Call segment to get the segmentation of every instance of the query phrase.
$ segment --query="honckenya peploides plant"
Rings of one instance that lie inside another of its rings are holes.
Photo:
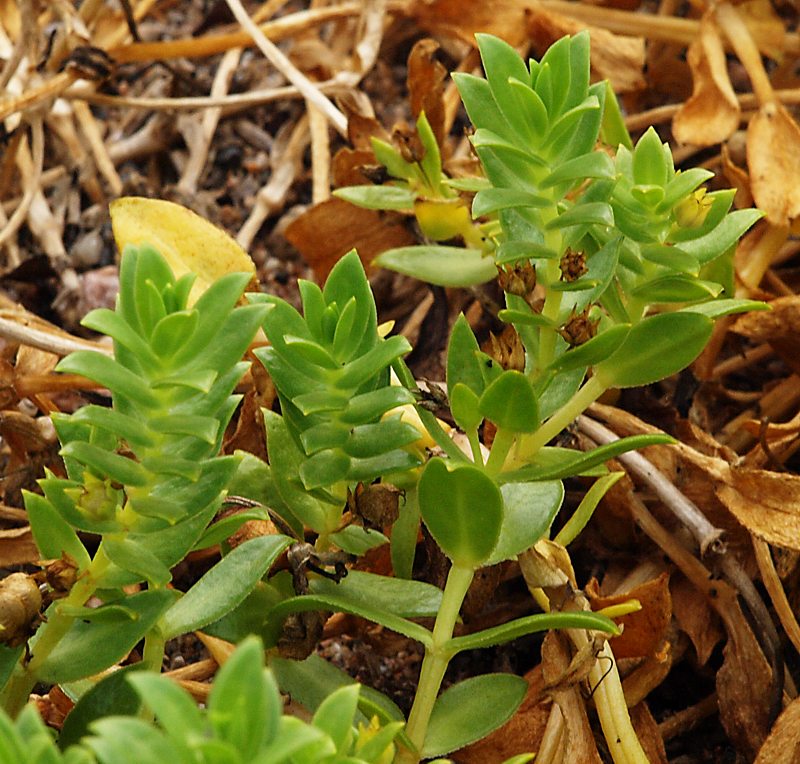
[[[339,194],[355,203],[413,211],[430,241],[461,238],[467,247],[436,243],[383,253],[377,262],[438,284],[468,286],[498,278],[506,299],[499,317],[514,326],[524,347],[524,365],[508,370],[482,351],[465,317],[456,320],[448,345],[446,385],[452,417],[469,444],[462,450],[426,406],[403,359],[411,345],[378,325],[375,303],[360,260],[352,251],[337,263],[323,287],[301,281],[302,313],[277,297],[252,292],[240,301],[251,274],[231,273],[198,290],[175,256],[188,234],[201,239],[208,224],[165,202],[126,200],[113,221],[123,249],[117,310],[91,312],[84,324],[114,339],[114,358],[86,352],[67,357],[59,368],[92,378],[112,392],[112,407],[89,406],[56,420],[68,476],[47,475],[25,501],[42,558],[59,561],[61,586],[26,649],[19,634],[0,649],[0,673],[6,710],[19,715],[35,683],[59,684],[78,701],[61,740],[69,761],[415,762],[447,754],[491,732],[511,717],[525,696],[526,681],[509,673],[474,677],[439,692],[449,663],[463,649],[487,648],[539,630],[566,629],[577,647],[602,659],[590,674],[597,714],[615,762],[646,761],[631,725],[608,638],[619,632],[607,613],[591,613],[564,552],[619,474],[606,471],[605,461],[627,450],[666,440],[663,436],[628,438],[586,453],[547,444],[607,389],[647,384],[683,369],[702,351],[717,317],[759,306],[730,298],[731,249],[760,213],[731,210],[732,191],[703,192],[707,171],[675,171],[670,150],[651,129],[633,147],[606,84],[589,85],[588,35],[558,41],[540,61],[523,62],[510,46],[488,35],[479,38],[486,78],[457,75],[485,176],[453,182],[443,174],[438,149],[423,114],[417,124],[425,155],[410,163],[389,145],[375,141],[375,154],[395,180],[385,185],[344,189]],[[416,695],[407,720],[391,700],[352,681],[313,653],[327,612],[355,613],[421,644],[425,652]],[[217,678],[206,713],[164,681],[135,669],[160,669],[166,640],[198,628],[231,642],[247,641]],[[460,609],[475,574],[483,567],[518,558],[532,595],[544,612],[457,637]],[[233,391],[248,366],[241,359],[260,329],[270,343],[253,351],[276,386],[281,412],[265,411],[269,464],[249,454],[219,455],[222,434],[238,403]],[[421,523],[451,563],[444,590],[411,578]],[[171,570],[189,551],[222,543],[223,558],[184,594],[170,588]],[[54,751],[29,708],[6,728],[0,761],[17,761],[21,734]],[[564,479],[574,476],[596,479],[571,517],[552,541],[549,529],[564,500]],[[394,576],[348,570],[350,560],[389,540]],[[281,531],[229,548],[224,540],[248,518],[270,518]],[[278,716],[276,685],[316,713],[311,726]],[[143,638],[143,662],[100,680],[96,675],[119,661]],[[550,564],[543,550],[560,549],[560,595],[537,574]],[[213,522],[224,500],[249,509]],[[143,702],[161,726],[120,715],[137,713]],[[485,422],[495,433],[491,445],[480,441]],[[270,570],[285,549],[287,565]],[[475,192],[470,216],[464,192]],[[270,671],[261,670],[262,645]]]

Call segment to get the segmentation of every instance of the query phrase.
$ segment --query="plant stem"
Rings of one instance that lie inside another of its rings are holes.
[[[595,691],[594,696],[596,709],[614,764],[648,764],[648,759],[632,726],[617,667],[610,644],[606,642],[598,655],[598,659],[590,671],[589,680]]]
[[[572,397],[568,402],[558,410],[534,433],[527,436],[523,435],[518,438],[517,453],[517,458],[527,464],[535,454],[554,437],[562,431],[604,393],[607,388],[596,376],[589,379]]]
[[[474,576],[474,569],[454,563],[449,572],[433,631],[432,647],[426,650],[421,669],[420,679],[406,728],[406,732],[416,750],[400,749],[396,761],[400,764],[417,764],[420,760],[420,752],[423,746],[430,718],[446,670],[451,657],[447,644],[452,637],[462,603]]]
[[[483,466],[484,462],[477,428],[467,433],[467,436],[471,451],[474,463],[479,466]]]
[[[11,717],[15,717],[27,703],[30,694],[38,679],[38,671],[75,621],[74,616],[64,616],[59,611],[61,605],[82,607],[96,589],[98,580],[109,566],[109,562],[102,549],[102,544],[85,573],[76,581],[69,594],[54,607],[46,622],[39,629],[33,649],[33,656],[27,665],[18,664],[4,691],[2,705]]]
[[[493,476],[497,475],[501,471],[507,456],[514,443],[517,434],[505,428],[498,428],[493,441],[490,453],[485,466],[487,473]]]
[[[158,628],[153,628],[145,636],[142,664],[145,669],[158,673],[161,673],[165,650],[165,639]]]

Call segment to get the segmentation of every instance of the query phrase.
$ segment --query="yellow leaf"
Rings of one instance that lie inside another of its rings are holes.
[[[234,272],[246,272],[255,275],[255,265],[247,253],[225,232],[190,210],[173,202],[137,197],[123,197],[111,202],[110,211],[114,236],[121,253],[127,245],[150,244],[164,256],[178,279],[188,271],[198,275],[189,299],[191,304],[213,283],[224,275]]]

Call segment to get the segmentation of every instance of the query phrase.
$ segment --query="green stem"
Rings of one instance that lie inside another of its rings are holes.
[[[485,466],[487,473],[493,476],[497,475],[501,471],[509,452],[515,441],[518,434],[504,428],[498,428],[493,441],[490,453]]]
[[[406,728],[407,735],[416,750],[401,749],[396,759],[399,764],[415,764],[419,761],[432,711],[448,664],[452,656],[447,646],[452,636],[462,603],[474,576],[474,569],[454,563],[450,569],[433,630],[432,645],[426,652],[422,665],[419,683]]]
[[[30,662],[25,666],[18,664],[4,691],[2,706],[14,718],[26,704],[33,688],[37,682],[39,670],[73,624],[76,617],[62,615],[59,611],[59,605],[82,607],[97,588],[97,583],[110,564],[104,553],[101,545],[85,573],[79,577],[67,597],[57,604],[37,633]]]
[[[528,436],[519,436],[517,450],[517,457],[526,463],[532,459],[538,451],[563,430],[572,422],[606,391],[607,386],[595,375],[587,381],[572,397],[568,402],[558,410],[534,433]]]
[[[144,668],[153,672],[160,673],[162,668],[165,650],[165,640],[159,629],[155,628],[146,633],[145,638],[142,663]]]
[[[467,435],[474,463],[479,466],[483,466],[484,463],[480,440],[477,429],[472,429]]]
[[[589,674],[590,685],[595,689],[594,696],[595,706],[610,753],[615,764],[648,764],[648,759],[642,748],[631,722],[617,667],[610,644],[606,642],[598,655],[598,659],[594,664]]]
[[[539,342],[537,363],[539,372],[545,369],[552,363],[555,356],[556,331],[550,327],[542,327],[539,334]],[[543,227],[545,231],[545,244],[560,254],[562,245],[562,237],[559,231],[546,231],[546,224],[558,216],[558,209],[554,206],[551,210],[542,210],[541,216]],[[558,320],[563,295],[559,291],[546,289],[545,301],[542,310],[542,316],[554,322]],[[547,286],[559,280],[560,276],[559,260],[555,259],[546,261],[543,283]]]

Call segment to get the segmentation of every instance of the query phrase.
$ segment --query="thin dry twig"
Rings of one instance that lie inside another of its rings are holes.
[[[217,107],[205,110],[199,125],[194,133],[195,140],[190,143],[190,155],[178,184],[178,189],[189,196],[196,192],[198,183],[208,157],[208,153],[221,115],[221,109]],[[242,49],[237,48],[229,51],[224,55],[215,75],[210,94],[212,98],[224,96],[227,92],[241,57]]]
[[[32,165],[28,180],[25,184],[24,194],[21,201],[0,233],[0,247],[10,240],[17,232],[27,216],[39,190],[39,186],[44,160],[44,138],[43,121],[41,115],[33,115],[30,123],[32,143]],[[17,159],[18,167],[23,160],[22,157],[23,153],[27,153],[27,145],[24,138],[18,147]]]
[[[696,505],[687,498],[673,485],[643,456],[636,452],[627,452],[616,457],[632,474],[648,484],[657,496],[690,531],[697,542],[704,557],[709,552],[722,555],[725,551],[725,546],[722,540],[723,531],[711,524]],[[605,444],[619,440],[618,436],[605,426],[593,419],[583,415],[577,419],[579,429],[598,443]]]
[[[299,170],[302,154],[310,139],[308,125],[308,116],[306,115],[295,125],[284,150],[279,155],[276,151],[273,160],[273,171],[267,184],[260,189],[253,209],[237,235],[237,241],[245,250],[249,249],[261,226],[270,214],[283,205],[285,197]]]
[[[340,110],[290,61],[276,45],[269,40],[249,16],[239,0],[225,0],[234,16],[265,56],[303,95],[308,101],[312,103],[326,116],[341,135],[347,137],[347,120]]]
[[[0,337],[6,340],[36,348],[62,356],[78,350],[92,350],[109,355],[113,354],[110,349],[102,345],[78,338],[37,329],[6,317],[0,316]]]

